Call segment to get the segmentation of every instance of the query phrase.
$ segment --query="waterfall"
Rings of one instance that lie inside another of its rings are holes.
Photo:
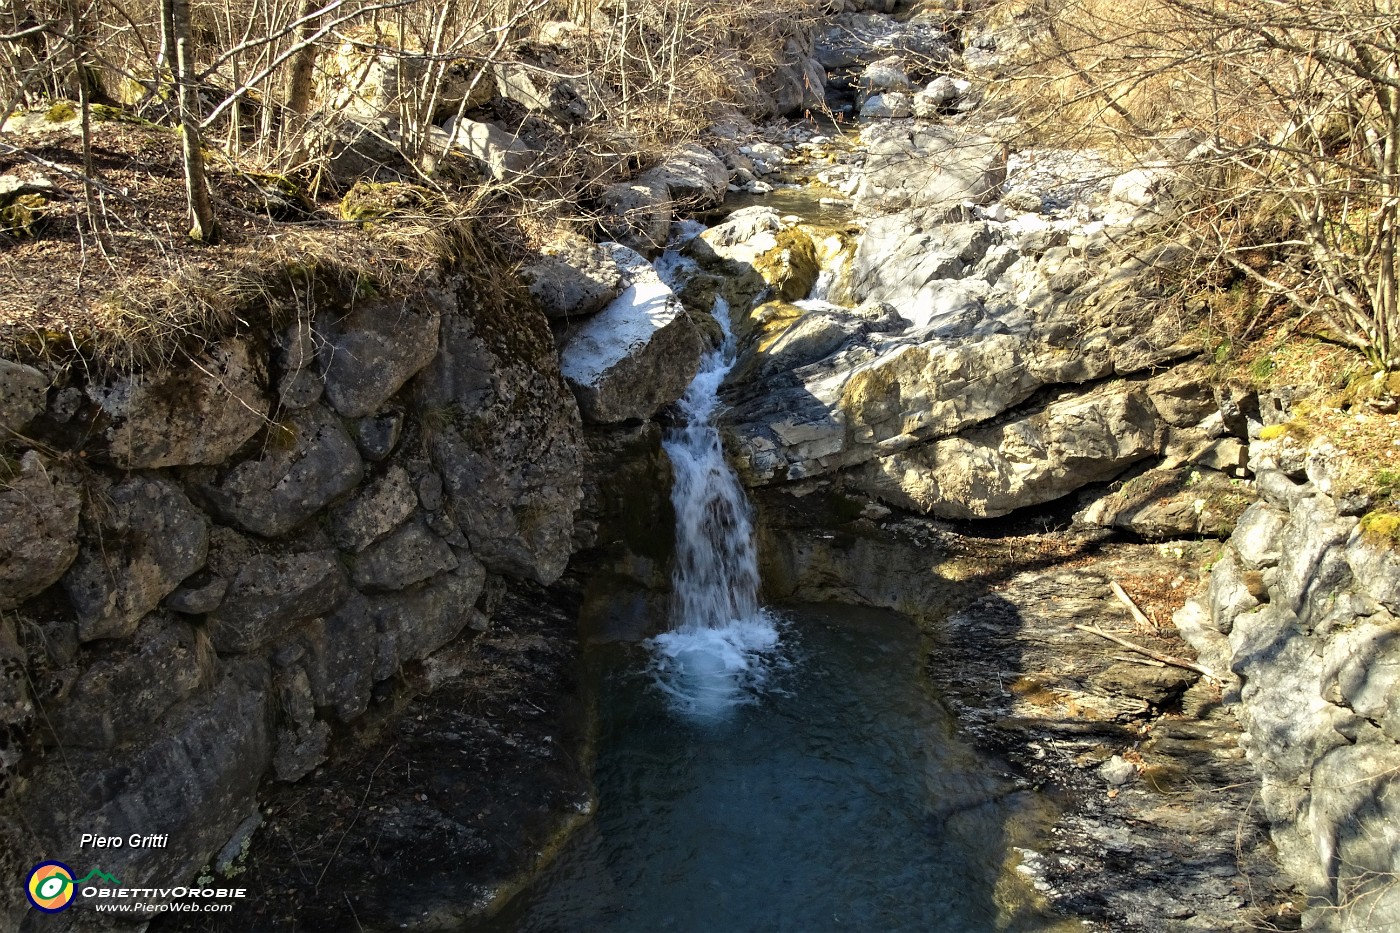
[[[677,711],[712,718],[756,698],[776,660],[778,633],[772,618],[760,608],[757,594],[759,581],[751,508],[739,479],[725,459],[719,432],[714,420],[719,404],[719,389],[735,361],[736,345],[725,300],[717,297],[714,312],[724,335],[723,343],[704,356],[697,374],[678,405],[683,424],[669,430],[663,445],[673,467],[672,501],[676,518],[676,552],[673,576],[672,630],[649,640],[654,677]]]

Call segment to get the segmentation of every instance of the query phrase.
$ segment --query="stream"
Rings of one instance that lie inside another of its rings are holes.
[[[1017,791],[1006,775],[959,740],[950,717],[919,676],[920,640],[912,621],[887,611],[804,605],[781,613],[782,660],[750,703],[733,704],[722,713],[680,710],[657,684],[641,648],[613,645],[593,650],[589,673],[598,694],[597,814],[568,843],[553,863],[486,928],[491,931],[783,931],[862,930],[967,932],[1080,929],[1044,918],[1015,869],[1015,845],[1032,840],[1054,814],[1050,802],[1030,791]]]
[[[1040,912],[1034,890],[1016,870],[1018,844],[1034,842],[1048,827],[1055,808],[958,738],[951,717],[921,674],[922,648],[914,621],[887,611],[820,605],[792,607],[780,613],[760,606],[758,565],[751,504],[725,453],[716,421],[720,389],[736,360],[736,341],[727,304],[719,297],[714,308],[724,341],[705,355],[662,445],[673,468],[676,552],[669,629],[639,644],[592,648],[585,676],[598,705],[597,812],[534,882],[486,928],[493,931],[818,930],[943,931],[947,933],[1066,929]],[[686,274],[685,261],[669,251],[656,265],[673,286]]]

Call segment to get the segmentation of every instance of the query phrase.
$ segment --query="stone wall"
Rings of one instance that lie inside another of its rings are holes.
[[[584,433],[576,399],[563,378],[548,321],[528,300],[507,308],[481,300],[465,279],[444,275],[412,299],[368,299],[302,316],[279,333],[236,335],[180,365],[88,381],[79,367],[58,378],[4,361],[0,416],[9,432],[0,497],[0,719],[1,726],[0,873],[14,880],[43,857],[68,860],[81,872],[95,864],[128,886],[184,884],[221,859],[220,849],[258,823],[259,787],[266,781],[295,782],[312,772],[376,699],[436,652],[488,628],[498,597],[516,581],[555,582],[575,550],[575,516],[583,497]],[[170,834],[166,848],[78,849],[81,835]],[[0,893],[0,929],[34,921],[17,884]],[[80,928],[94,917],[76,910],[45,921]]]
[[[1359,517],[1369,500],[1350,483],[1346,458],[1325,441],[1301,442],[1284,430],[1278,437],[1250,443],[1250,463],[1261,499],[1245,511],[1213,566],[1207,587],[1175,617],[1178,626],[1206,662],[1228,679],[1227,692],[1246,730],[1240,742],[1263,781],[1260,798],[1283,864],[1312,898],[1306,929],[1377,932],[1400,927],[1400,618],[1400,554],[1391,542],[1377,541],[1361,531]]]

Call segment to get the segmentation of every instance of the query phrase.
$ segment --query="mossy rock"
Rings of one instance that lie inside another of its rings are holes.
[[[790,227],[776,233],[777,245],[756,258],[753,266],[772,289],[773,297],[785,301],[799,300],[809,294],[821,270],[812,238],[800,227]]]
[[[78,113],[76,105],[66,100],[61,100],[52,104],[44,113],[44,119],[51,123],[61,123],[70,121],[77,118]]]
[[[18,196],[0,208],[0,233],[13,237],[24,237],[33,236],[36,229],[47,213],[49,202],[47,198],[36,194],[26,194]]]
[[[1400,547],[1400,514],[1386,510],[1375,510],[1363,516],[1359,524],[1360,531],[1366,539],[1374,543],[1392,547]]]
[[[366,224],[388,219],[444,215],[446,205],[444,198],[428,188],[403,182],[373,182],[360,180],[342,198],[339,211],[342,219]]]

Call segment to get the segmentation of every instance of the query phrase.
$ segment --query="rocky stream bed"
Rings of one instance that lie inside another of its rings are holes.
[[[1015,122],[986,107],[980,76],[1027,36],[848,9],[791,54],[783,119],[757,126],[737,117],[599,197],[605,244],[567,236],[524,267],[519,307],[495,307],[470,278],[446,270],[412,303],[378,298],[293,322],[272,339],[240,334],[177,373],[61,378],[4,360],[3,424],[37,441],[17,453],[0,505],[9,547],[0,592],[0,658],[10,673],[3,699],[6,828],[0,866],[19,874],[40,853],[71,856],[77,831],[133,832],[174,823],[169,851],[116,853],[104,869],[141,882],[236,877],[259,895],[222,918],[161,915],[151,930],[470,929],[528,883],[592,813],[593,699],[580,660],[602,643],[636,642],[665,628],[674,556],[671,467],[660,446],[679,399],[728,326],[738,345],[716,426],[753,502],[764,601],[894,609],[920,632],[920,673],[964,740],[1017,792],[1044,801],[1045,832],[1016,836],[1003,873],[1049,917],[1102,931],[1389,930],[1400,913],[1393,876],[1399,870],[1400,558],[1361,536],[1345,458],[1324,441],[1288,433],[1289,397],[1219,383],[1173,283],[1182,251],[1148,236],[1191,198],[1190,137],[1164,139],[1162,164],[1123,170],[1106,153],[1020,146]],[[505,175],[527,170],[528,143],[495,125],[472,138],[484,165]],[[79,908],[45,929],[133,929]],[[1,916],[27,932],[43,922],[12,897]]]

